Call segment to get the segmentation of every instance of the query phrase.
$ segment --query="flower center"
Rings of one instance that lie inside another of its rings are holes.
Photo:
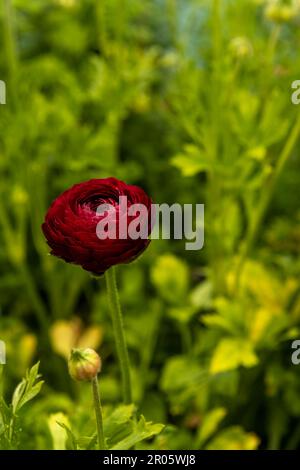
[[[97,212],[97,208],[101,205],[108,204],[114,206],[118,205],[118,196],[111,195],[108,197],[109,196],[97,195],[91,195],[93,196],[89,196],[80,202],[81,206],[84,207],[93,212]]]

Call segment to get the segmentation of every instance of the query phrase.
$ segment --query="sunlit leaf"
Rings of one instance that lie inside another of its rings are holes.
[[[200,446],[210,437],[214,434],[217,429],[220,422],[222,421],[226,414],[226,410],[223,408],[215,408],[207,413],[204,417],[199,429],[198,436],[198,445]]]
[[[249,367],[255,366],[258,362],[258,358],[256,354],[253,349],[252,345],[246,340],[242,338],[223,338],[217,346],[213,354],[210,366],[210,372],[213,374],[224,372],[234,369],[240,366]]]
[[[206,448],[208,450],[256,450],[260,443],[260,439],[253,433],[246,433],[242,428],[238,426],[234,426],[226,429],[218,434],[212,441],[210,441]]]

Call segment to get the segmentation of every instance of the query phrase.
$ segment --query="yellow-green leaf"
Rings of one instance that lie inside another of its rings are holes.
[[[240,366],[249,367],[253,367],[258,363],[258,359],[253,349],[252,344],[248,341],[241,338],[224,338],[218,345],[213,355],[210,366],[210,373],[215,374],[234,369]]]

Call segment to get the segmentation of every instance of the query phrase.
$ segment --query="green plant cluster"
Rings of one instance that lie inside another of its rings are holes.
[[[0,447],[4,449],[95,449],[96,427],[89,385],[73,383],[67,373],[67,358],[72,347],[91,347],[98,351],[103,361],[99,380],[107,448],[114,449],[296,449],[300,443],[300,367],[291,363],[292,341],[300,338],[300,174],[299,151],[300,116],[298,107],[291,103],[292,82],[300,78],[300,5],[298,1],[237,0],[2,0],[0,7],[0,79],[6,82],[6,104],[0,106],[0,338],[6,345],[7,364],[1,366]],[[48,249],[40,228],[52,199],[76,182],[111,176],[142,186],[156,203],[205,204],[205,245],[201,251],[185,251],[185,240],[154,240],[140,259],[130,265],[118,266],[118,281],[131,363],[134,405],[122,405],[120,382],[104,279],[93,279],[85,272],[48,255]],[[37,361],[45,384],[39,377]]]

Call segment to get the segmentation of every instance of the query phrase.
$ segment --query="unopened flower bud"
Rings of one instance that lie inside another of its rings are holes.
[[[90,348],[84,349],[72,349],[70,357],[68,362],[68,366],[69,372],[72,378],[77,381],[90,381],[97,376],[101,369],[101,358],[94,350]]]
[[[278,2],[272,2],[266,7],[265,14],[266,18],[272,21],[280,23],[288,22],[295,18],[296,15],[297,17],[297,13],[296,9],[292,6],[276,3]]]
[[[230,51],[235,58],[239,59],[243,59],[249,57],[254,54],[253,53],[253,48],[251,43],[249,39],[245,37],[234,37],[230,42],[229,47]]]

